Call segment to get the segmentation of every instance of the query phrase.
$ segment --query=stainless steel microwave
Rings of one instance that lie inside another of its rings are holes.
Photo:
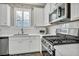
[[[64,23],[65,19],[69,19],[70,19],[71,13],[71,7],[70,3],[60,3],[56,5],[58,6],[54,9],[56,10],[53,10],[51,14],[49,16],[49,22],[51,23],[61,21],[63,21]],[[66,20],[66,21],[67,21],[68,20]]]

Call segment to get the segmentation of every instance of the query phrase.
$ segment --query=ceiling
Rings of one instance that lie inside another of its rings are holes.
[[[9,3],[10,6],[15,7],[44,7],[46,3]]]
[[[45,3],[28,3],[26,4],[34,5],[41,6],[45,6]]]

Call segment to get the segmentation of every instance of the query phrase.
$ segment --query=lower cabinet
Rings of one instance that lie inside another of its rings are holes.
[[[79,56],[79,44],[66,44],[64,45],[57,45],[53,47],[56,49],[56,54],[55,52],[56,56]]]
[[[41,46],[41,41],[40,37],[30,37],[30,47],[29,45],[30,49],[29,48],[30,52],[35,52],[40,51],[40,46],[41,48],[40,44]]]
[[[29,36],[27,37],[10,37],[9,42],[9,54],[17,54],[24,53],[35,52],[40,51],[40,46],[41,42],[40,44],[41,41],[40,36]]]

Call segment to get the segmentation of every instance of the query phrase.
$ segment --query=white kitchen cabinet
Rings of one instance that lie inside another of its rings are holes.
[[[10,6],[6,4],[0,4],[0,25],[6,25],[10,26]]]
[[[30,45],[29,41],[29,37],[13,37],[9,39],[9,54],[14,54],[25,53],[30,52],[29,49],[29,43]]]
[[[50,8],[50,3],[47,3],[44,8],[44,24],[45,26],[49,24],[49,20]]]
[[[44,9],[42,8],[34,7],[33,12],[34,16],[33,14],[34,26],[43,26],[43,21],[44,23],[43,19],[44,21]]]
[[[71,3],[71,21],[76,20],[78,20],[79,18],[79,3]]]
[[[67,44],[63,45],[57,45],[53,47],[56,49],[55,53],[56,51],[56,56],[79,56],[79,44]]]
[[[15,54],[24,53],[35,52],[40,51],[40,45],[41,39],[40,41],[40,36],[29,36],[23,37],[25,36],[21,37],[17,37],[19,36],[15,37],[10,37],[9,42],[9,54]]]
[[[28,49],[29,45],[29,37],[11,37],[9,40],[9,54],[16,54],[29,52],[29,47]]]
[[[41,41],[40,37],[36,36],[38,37],[30,37],[30,52],[33,52],[40,51],[40,49],[41,45],[40,47]]]
[[[30,52],[29,47],[30,47],[29,38],[28,36],[28,39],[23,38],[23,40],[21,37],[21,41],[20,44],[21,42],[20,47],[21,47],[20,51],[23,51],[20,53],[26,53]]]
[[[18,53],[20,47],[18,46],[21,46],[17,43],[17,39],[13,38],[10,38],[9,41],[9,54],[14,54],[19,53],[19,51]],[[16,50],[17,48],[18,50],[18,51]]]
[[[56,4],[55,6],[56,3],[50,3],[50,13],[52,13],[56,7]]]
[[[56,3],[47,3],[44,8],[44,25],[46,26],[50,25],[49,22],[49,15],[57,8],[58,4]]]

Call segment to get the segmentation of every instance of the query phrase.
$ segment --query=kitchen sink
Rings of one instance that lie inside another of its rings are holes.
[[[30,34],[15,34],[12,36],[28,36]]]

